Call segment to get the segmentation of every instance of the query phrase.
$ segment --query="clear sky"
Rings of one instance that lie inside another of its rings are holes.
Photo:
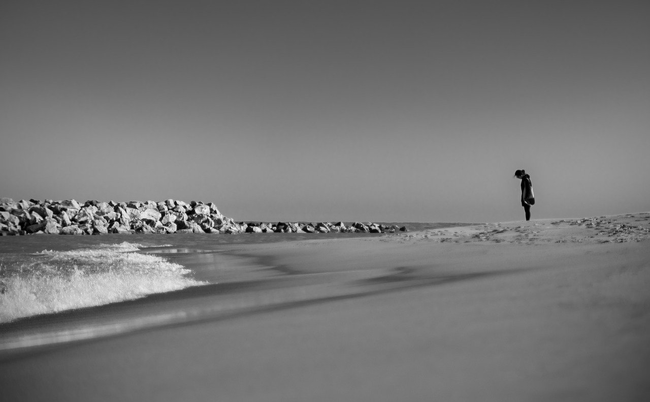
[[[98,200],[197,200],[215,202],[225,215],[242,220],[338,220],[478,222],[524,219],[514,170],[523,168],[532,176],[538,203],[533,209],[533,218],[576,217],[650,211],[650,1],[635,1],[313,1],[65,1],[8,0],[0,4],[0,196],[15,198]]]

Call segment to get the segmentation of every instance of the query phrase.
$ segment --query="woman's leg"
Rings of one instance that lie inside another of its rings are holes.
[[[524,205],[526,220],[527,221],[529,221],[531,216],[530,209],[530,205]]]

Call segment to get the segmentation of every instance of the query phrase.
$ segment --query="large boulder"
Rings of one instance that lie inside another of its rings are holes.
[[[99,225],[97,225],[93,227],[93,235],[99,235],[108,234],[109,232],[107,226]]]
[[[76,225],[72,225],[70,226],[64,227],[60,229],[60,234],[67,235],[79,235],[83,234],[83,231]]]
[[[28,221],[30,225],[36,224],[39,223],[45,219],[39,214],[35,212],[29,213],[31,212],[25,211],[26,222]],[[24,224],[27,225],[27,223]]]
[[[116,222],[109,230],[110,233],[121,234],[131,234],[132,230],[128,227],[120,224]]]
[[[211,213],[214,214],[221,216],[223,216],[219,211],[217,207],[214,203],[211,202],[206,205],[210,208]]]
[[[177,226],[178,231],[179,230],[183,230],[192,229],[192,225],[188,221],[184,220],[178,220],[175,222]]]
[[[26,200],[20,200],[19,202],[18,200],[17,206],[18,208],[23,210],[27,210],[33,205],[30,201]]]
[[[169,223],[168,223],[163,226],[165,229],[166,233],[175,233],[177,230],[177,226],[175,223],[171,222]]]
[[[157,203],[157,207],[158,211],[162,213],[168,211],[169,209],[165,202],[161,202],[163,201]]]
[[[130,227],[132,221],[129,215],[125,210],[123,213],[119,213],[119,217],[116,221],[120,223],[122,225],[128,227]]]
[[[142,223],[135,228],[136,233],[140,233],[147,234],[155,233],[155,229],[151,226],[144,222],[140,222]]]
[[[191,215],[191,220],[198,224],[200,224],[204,222],[205,221],[209,220],[209,216],[207,215],[199,215],[193,214],[195,215]]]
[[[8,226],[11,226],[20,227],[21,222],[19,217],[7,212],[2,211],[4,212],[0,221]]]
[[[71,208],[77,210],[78,210],[82,207],[81,206],[76,200],[72,199],[70,200],[64,200],[60,202],[60,205],[65,208]]]
[[[246,229],[246,233],[263,233],[263,231],[260,227],[256,226],[251,226],[249,225]]]
[[[4,223],[8,222],[13,215],[9,212],[5,211],[0,211],[0,223]]]
[[[358,222],[355,222],[353,225],[354,229],[355,227],[355,232],[367,233],[370,232],[370,228],[366,225],[362,223]]]
[[[20,209],[14,209],[11,213],[17,220],[18,218],[18,226],[23,227],[30,225],[35,223],[36,222],[32,222],[32,217],[30,213],[28,211]]]
[[[50,218],[54,215],[53,211],[48,208],[44,206],[37,205],[30,208],[29,207],[29,211],[32,215],[37,214],[43,219]]]
[[[242,231],[239,225],[234,222],[229,222],[222,225],[219,229],[219,233],[224,234],[237,234],[242,232]]]
[[[74,218],[74,221],[78,224],[84,224],[94,219],[94,215],[90,212],[84,207],[78,212]]]
[[[0,228],[1,235],[19,235],[23,234],[23,231],[19,228],[21,227],[11,224],[0,224],[1,230]]]
[[[81,209],[67,208],[65,211],[68,215],[71,220],[75,221],[78,214],[79,214],[80,210]]]
[[[148,200],[142,204],[146,208],[153,209],[157,209],[157,204],[156,202],[151,200]]]
[[[211,230],[213,227],[214,226],[212,221],[208,218],[199,224],[199,225],[204,232],[209,233],[211,232]]]
[[[198,215],[209,215],[211,211],[210,212],[210,207],[207,205],[201,204],[197,204],[199,205],[194,206],[194,213]]]
[[[103,215],[100,215],[107,221],[114,221],[118,219],[119,215],[119,214],[113,211],[111,211]]]
[[[107,226],[108,224],[108,223],[104,218],[104,217],[99,216],[95,216],[91,223],[94,226]]]
[[[60,233],[61,225],[55,220],[51,218],[50,218],[46,220],[46,224],[43,230],[44,233],[49,234],[58,234]]]
[[[205,232],[201,227],[201,226],[193,222],[191,223],[192,227],[192,232],[195,233],[205,233]]]
[[[96,204],[97,210],[97,214],[101,215],[105,215],[111,212],[114,212],[114,207],[105,202],[100,202]]]
[[[165,228],[161,222],[160,221],[156,221],[152,227],[155,233],[162,234],[163,234],[167,233]]]
[[[52,210],[54,215],[59,215],[67,209],[63,207],[62,207],[59,202],[54,202],[56,203],[48,204],[47,207]]]
[[[142,206],[142,202],[136,200],[132,200],[127,202],[127,207],[135,209],[141,208],[139,207]]]
[[[175,223],[177,219],[177,216],[173,213],[167,212],[160,220],[163,225],[167,225],[171,223]]]
[[[148,208],[141,212],[140,213],[139,219],[147,221],[151,221],[151,223],[153,223],[159,221],[161,217],[161,213],[156,209],[150,208]]]
[[[42,220],[40,222],[26,226],[25,230],[26,232],[31,234],[36,233],[44,229],[48,221]]]
[[[136,208],[128,207],[126,209],[127,216],[129,219],[130,220],[136,220],[140,219],[141,211]]]

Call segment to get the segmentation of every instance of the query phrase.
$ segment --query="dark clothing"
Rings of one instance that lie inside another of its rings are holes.
[[[521,178],[521,204],[525,210],[526,221],[529,221],[531,216],[530,209],[531,205],[534,205],[535,203],[534,195],[532,187],[532,182],[529,174],[524,174]]]
[[[532,187],[532,183],[530,175],[526,174],[521,177],[521,200],[522,206],[529,205],[534,205],[535,202]]]

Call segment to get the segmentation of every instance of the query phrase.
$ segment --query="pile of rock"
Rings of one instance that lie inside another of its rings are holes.
[[[342,222],[333,223],[329,222],[320,222],[315,224],[304,222],[288,222],[268,223],[262,222],[258,223],[252,222],[247,223],[242,222],[237,225],[247,233],[394,233],[398,231],[408,231],[405,226],[400,227],[396,225],[386,225],[369,222],[367,223],[355,222],[347,225]]]
[[[54,201],[50,200],[21,200],[16,202],[3,197],[0,201],[0,235],[47,234],[62,234],[73,235],[119,233],[172,233],[183,232],[210,233],[222,231],[225,233],[234,221],[222,215],[213,203],[192,202],[188,204],[182,201],[170,199],[162,202],[146,201],[110,202],[102,202],[91,200],[81,204],[75,200]]]
[[[284,222],[272,223],[237,222],[221,214],[214,203],[206,203],[193,201],[189,203],[171,199],[159,202],[152,201],[106,202],[90,200],[82,204],[74,200],[55,201],[51,200],[21,200],[17,202],[3,197],[0,201],[0,235],[51,234],[74,235],[120,233],[221,233],[225,234],[254,233],[390,233],[398,231],[406,231],[405,227],[356,222],[352,224],[322,222],[317,224]]]

